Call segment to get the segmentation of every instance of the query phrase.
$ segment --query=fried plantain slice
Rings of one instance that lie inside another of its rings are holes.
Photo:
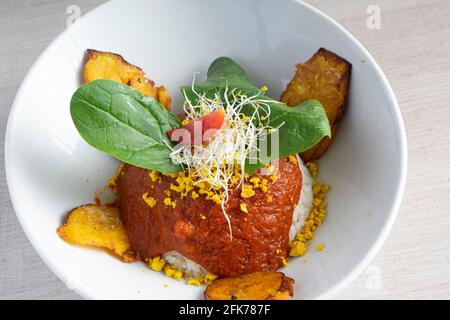
[[[286,300],[293,296],[294,292],[293,293],[294,280],[286,276],[280,272],[257,272],[237,277],[224,278],[213,281],[207,288],[204,293],[205,300]]]
[[[65,241],[73,244],[85,246],[93,246],[107,249],[112,252],[125,262],[133,262],[138,260],[136,253],[131,249],[130,244],[124,230],[121,222],[119,209],[114,207],[100,205],[89,204],[76,208],[69,212],[66,222],[57,229],[58,236]]]
[[[341,119],[344,113],[349,89],[351,70],[352,65],[344,59],[333,53],[321,47],[306,63],[296,65],[297,71],[293,78],[281,96],[281,101],[285,103],[289,106],[296,106],[308,100],[313,99],[319,100],[325,108],[332,131],[332,135],[331,139],[326,137],[311,149],[300,154],[303,161],[317,160],[327,151],[337,133]]]
[[[146,96],[152,97],[159,101],[166,109],[170,110],[171,103],[171,99],[167,91],[164,86],[155,87],[155,82],[145,77],[144,71],[140,68],[127,62],[121,55],[109,52],[103,52],[91,49],[87,49],[87,60],[84,67],[84,81],[88,82],[100,79],[112,80],[131,86]]]

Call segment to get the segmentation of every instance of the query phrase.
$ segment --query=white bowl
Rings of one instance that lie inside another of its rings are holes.
[[[180,105],[179,85],[190,83],[194,72],[200,71],[202,77],[211,61],[218,56],[229,55],[246,68],[255,82],[268,85],[270,96],[278,97],[294,72],[294,65],[307,59],[321,46],[337,53],[353,64],[349,107],[334,145],[320,162],[320,178],[333,186],[329,196],[329,216],[318,231],[306,257],[293,259],[284,271],[296,280],[296,299],[331,298],[358,276],[378,251],[392,226],[401,200],[406,174],[406,139],[399,108],[389,83],[372,57],[353,36],[325,15],[303,2],[285,1],[136,0],[132,1],[112,1],[91,12],[63,33],[48,47],[29,72],[18,93],[9,118],[5,147],[7,179],[10,193],[18,218],[30,241],[42,258],[57,275],[83,297],[98,299],[201,299],[203,289],[178,282],[148,269],[142,263],[124,264],[100,250],[71,246],[61,240],[55,232],[70,208],[92,201],[94,192],[104,185],[116,168],[118,162],[90,147],[79,137],[69,114],[70,97],[80,84],[82,62],[87,48],[117,52],[133,63],[142,67],[150,77],[168,88],[174,99],[174,106]],[[315,248],[317,242],[325,242],[325,250],[319,253]]]

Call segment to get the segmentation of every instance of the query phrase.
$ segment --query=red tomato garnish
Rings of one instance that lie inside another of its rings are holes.
[[[219,109],[203,116],[198,119],[188,123],[184,126],[168,131],[167,134],[172,140],[172,141],[176,141],[186,145],[193,145],[191,146],[199,145],[211,139],[214,134],[220,129],[223,124],[225,115],[223,109]]]

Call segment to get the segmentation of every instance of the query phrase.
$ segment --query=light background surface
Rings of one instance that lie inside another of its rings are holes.
[[[374,56],[390,81],[399,101],[406,127],[408,140],[408,175],[405,194],[397,220],[387,241],[373,262],[357,280],[339,295],[337,299],[450,299],[450,48],[450,0],[308,0],[307,2],[331,16],[357,37]],[[0,186],[0,299],[79,299],[78,295],[67,288],[42,261],[28,242],[18,222],[10,201],[5,178],[3,146],[8,114],[16,92],[27,71],[46,46],[65,28],[69,14],[65,13],[69,5],[79,5],[83,15],[105,0],[2,0],[0,4],[0,138],[1,147]],[[381,8],[381,30],[371,30],[366,27],[367,9],[372,4]]]

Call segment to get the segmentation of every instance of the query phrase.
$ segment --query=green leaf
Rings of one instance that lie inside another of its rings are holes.
[[[231,59],[226,57],[221,57],[213,61],[208,70],[207,80],[194,86],[194,90],[187,86],[181,88],[186,97],[192,101],[197,103],[197,95],[193,92],[204,94],[209,97],[213,97],[216,93],[224,94],[227,87],[230,90],[237,89],[247,96],[252,96],[256,95],[261,99],[268,101],[273,101],[273,103],[268,103],[270,111],[269,125],[275,128],[281,126],[276,133],[269,135],[268,148],[270,150],[273,143],[277,143],[278,150],[274,154],[264,155],[257,155],[261,160],[254,163],[248,159],[246,164],[245,171],[250,175],[266,164],[274,160],[297,153],[303,152],[311,148],[326,136],[331,137],[331,130],[326,113],[321,103],[316,100],[310,100],[298,106],[292,108],[269,97],[264,95],[263,92],[252,83],[244,69]],[[248,116],[253,112],[253,108],[243,108],[242,112]],[[280,139],[275,142],[277,134]]]
[[[257,94],[259,91],[250,80],[245,70],[230,58],[226,57],[219,57],[213,61],[208,70],[207,75],[207,80],[194,86],[196,92],[205,94],[208,97],[213,97],[215,93],[223,93],[223,92],[227,86],[230,90],[236,88],[243,90],[247,93]],[[191,86],[183,86],[181,89],[184,95],[191,101],[196,101],[197,97],[193,91]]]
[[[246,85],[253,86],[250,80],[246,71],[239,65],[230,58],[228,57],[219,57],[213,61],[208,70],[207,75],[207,80],[213,80],[222,79],[233,80],[237,82],[241,82],[241,86]]]
[[[96,80],[80,87],[73,95],[70,106],[70,110],[73,121],[80,134],[86,142],[97,149],[109,154],[122,161],[140,167],[155,170],[165,173],[182,171],[182,167],[173,163],[170,157],[172,143],[166,134],[166,131],[179,127],[180,123],[176,117],[161,106],[157,101],[150,97],[145,97],[140,93],[132,88],[114,81],[106,80]]]
[[[270,135],[267,149],[270,151],[273,143],[277,149],[274,154],[268,152],[267,156],[265,153],[259,155],[260,160],[252,164],[248,159],[246,164],[245,171],[250,175],[266,164],[277,159],[305,151],[311,148],[323,138],[326,136],[331,137],[331,130],[326,113],[321,103],[316,100],[310,100],[296,107],[288,107],[283,104],[271,105],[270,125],[275,128],[282,125],[277,133]]]

